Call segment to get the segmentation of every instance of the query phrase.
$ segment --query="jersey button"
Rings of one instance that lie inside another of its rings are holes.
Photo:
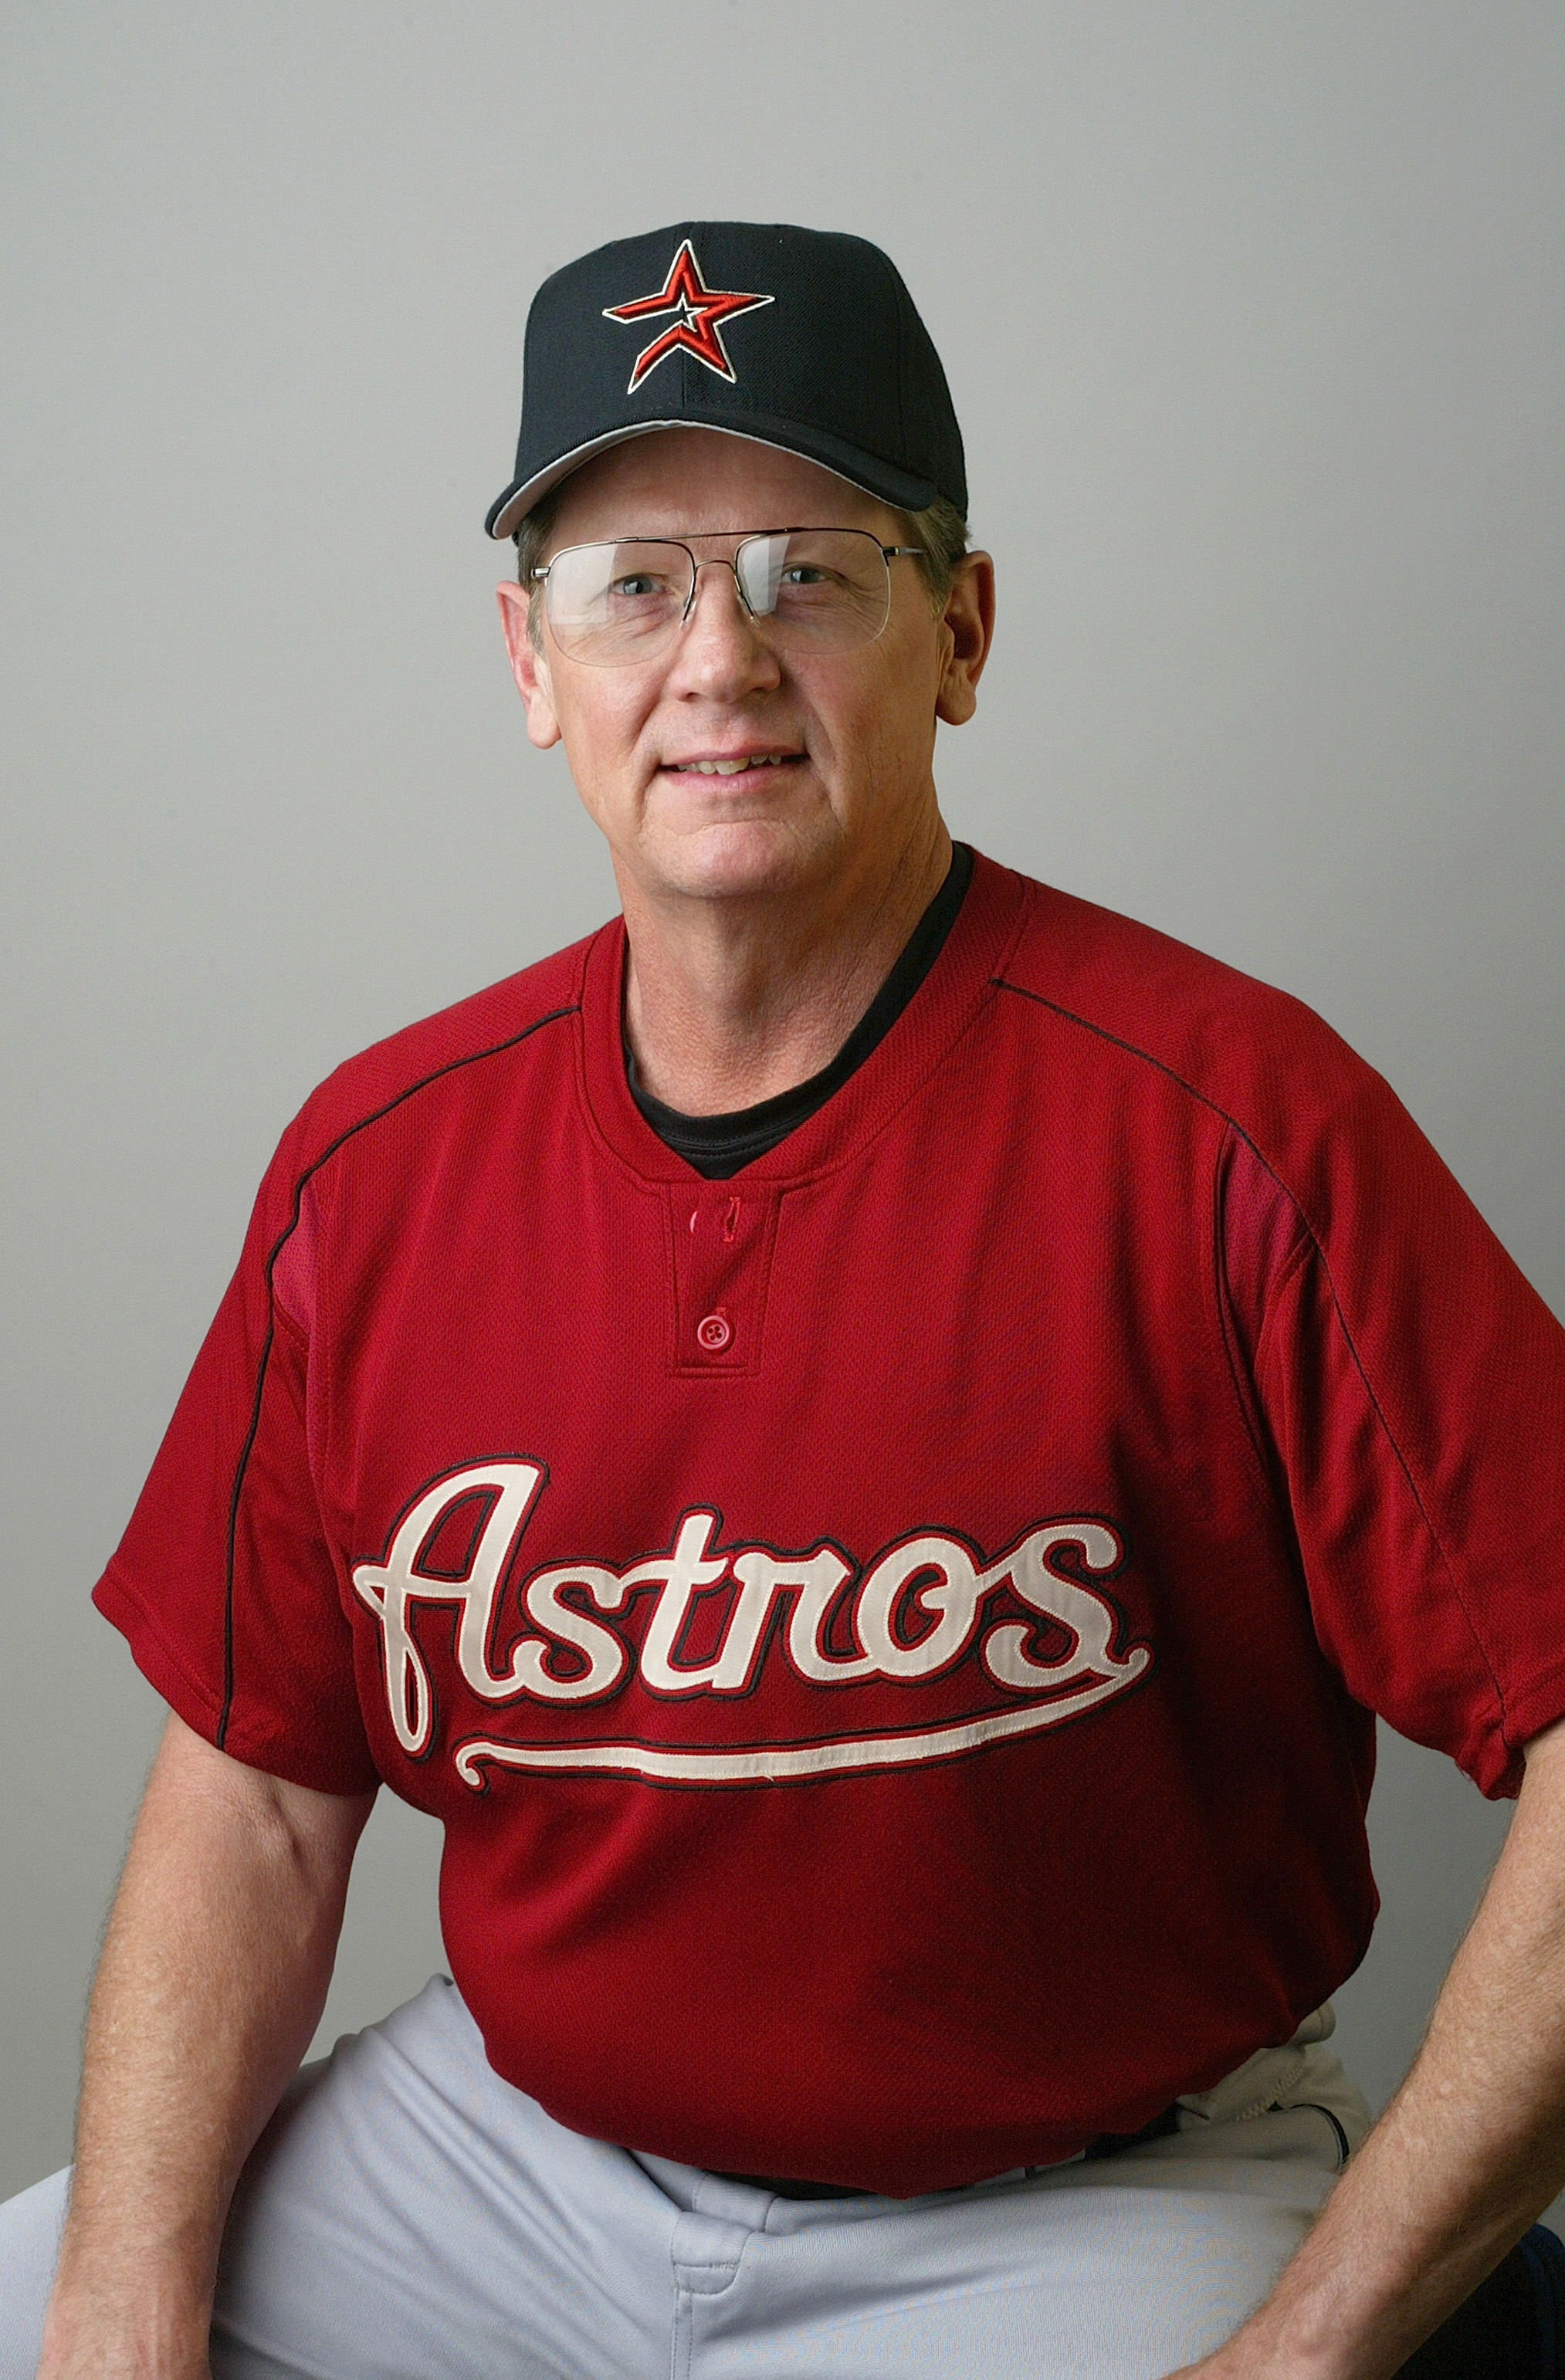
[[[701,1318],[697,1327],[696,1335],[698,1343],[704,1351],[710,1353],[720,1352],[729,1345],[733,1333],[729,1318],[722,1309],[715,1309]]]

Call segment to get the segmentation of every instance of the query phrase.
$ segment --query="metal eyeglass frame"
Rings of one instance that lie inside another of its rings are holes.
[[[870,532],[834,526],[808,527],[795,525],[742,533],[732,555],[698,558],[685,539],[639,533],[616,539],[587,540],[580,545],[564,548],[545,565],[531,570],[528,583],[544,585],[547,605],[547,581],[556,561],[564,554],[596,546],[650,544],[676,547],[686,553],[691,563],[691,585],[683,612],[673,628],[676,634],[687,625],[696,601],[701,569],[716,565],[730,569],[741,608],[747,618],[762,624],[773,614],[758,613],[748,602],[737,567],[738,556],[748,543],[770,538],[819,534],[859,536],[875,545],[888,569],[888,613],[874,637],[865,640],[866,644],[876,642],[889,623],[890,560],[897,558],[919,558],[923,549],[914,545],[882,545]],[[717,537],[735,534],[716,531],[704,534]],[[863,649],[850,646],[839,649],[845,651]]]

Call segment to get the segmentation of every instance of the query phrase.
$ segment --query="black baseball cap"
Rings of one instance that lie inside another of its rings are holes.
[[[919,510],[944,495],[965,517],[967,498],[963,442],[940,361],[897,270],[881,249],[857,237],[781,225],[690,222],[609,244],[555,272],[539,289],[529,312],[525,341],[523,414],[514,477],[486,517],[491,537],[508,537],[540,497],[597,452],[659,428],[696,424],[801,454],[899,509]]]

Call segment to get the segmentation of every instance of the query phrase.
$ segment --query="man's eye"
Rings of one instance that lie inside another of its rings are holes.
[[[643,598],[667,591],[666,583],[650,574],[637,573],[625,576],[611,582],[608,591],[611,596],[621,598]]]
[[[790,565],[782,572],[780,583],[784,586],[798,588],[819,587],[830,584],[832,575],[818,565],[799,564]]]

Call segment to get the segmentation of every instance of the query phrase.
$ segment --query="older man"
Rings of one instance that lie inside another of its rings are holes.
[[[1565,1342],[1382,1085],[1295,1002],[951,844],[931,774],[936,724],[970,717],[993,625],[992,567],[965,546],[962,445],[937,358],[893,268],[864,242],[785,228],[699,224],[615,244],[556,274],[532,310],[518,471],[490,518],[522,558],[501,611],[533,742],[559,742],[612,854],[624,917],[577,946],[351,1062],[308,1103],[266,1177],[244,1257],[99,1598],[172,1706],[94,1992],[75,2188],[43,2342],[48,2376],[202,2374],[1389,2374],[1511,2246],[1565,2174],[1565,1636],[1559,1620]],[[1521,1804],[1506,1852],[1405,2090],[1377,2131],[1322,2043],[1375,1914],[1363,1825],[1377,1709]],[[447,1980],[290,2085],[321,2007],[355,1840],[380,1781],[443,1820]],[[5,2215],[18,2343],[36,2333],[62,2190],[47,2185]]]

